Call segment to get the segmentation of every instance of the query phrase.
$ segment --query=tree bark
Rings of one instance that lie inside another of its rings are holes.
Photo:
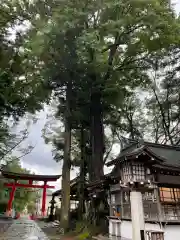
[[[65,147],[64,148],[64,158],[62,170],[62,192],[61,211],[61,216],[60,220],[61,228],[63,228],[65,233],[68,229],[69,227],[69,223],[70,203],[70,179],[71,159],[71,155],[70,157],[71,149],[71,110],[70,103],[72,88],[72,81],[71,78],[67,85],[66,94],[66,103],[65,122],[64,142]]]
[[[79,191],[79,197],[78,214],[78,219],[81,220],[85,209],[85,182],[86,170],[85,163],[86,159],[85,152],[85,138],[84,133],[85,135],[84,129],[85,128],[81,127],[81,136],[80,140],[81,156],[80,170],[80,174]]]
[[[99,178],[104,175],[104,170],[103,172],[104,164],[103,158],[104,152],[104,135],[103,120],[102,107],[101,98],[101,94],[98,92],[93,92],[91,98],[91,128],[92,148],[92,170],[94,170],[90,173],[91,177],[90,179],[93,181],[101,179]]]
[[[90,181],[94,182],[92,181],[100,180],[101,178],[104,174],[104,158],[103,160],[104,152],[104,136],[103,117],[102,104],[101,95],[100,91],[98,92],[93,92],[91,96],[91,130],[90,128],[91,136],[92,149],[91,168],[90,167],[91,171],[90,173],[89,171]],[[91,199],[91,204],[92,208],[90,209],[91,211],[89,214],[91,220],[94,225],[100,225],[101,219],[101,212],[105,212],[104,211],[101,207],[102,202],[104,201],[105,195],[100,197]],[[103,219],[104,221],[104,216]]]

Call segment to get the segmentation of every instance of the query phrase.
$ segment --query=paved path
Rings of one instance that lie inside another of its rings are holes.
[[[2,237],[0,237],[0,240],[49,240],[47,236],[45,234],[40,228],[35,221],[27,219],[28,218],[22,218],[18,220],[14,220],[13,224],[11,225]]]
[[[6,219],[0,218],[0,238],[1,240],[1,236],[5,233],[3,232],[6,232],[8,228],[12,225],[13,221],[12,219]]]
[[[93,239],[98,240],[132,240],[130,239],[122,237],[110,236],[108,236],[98,235],[97,237],[93,237]]]

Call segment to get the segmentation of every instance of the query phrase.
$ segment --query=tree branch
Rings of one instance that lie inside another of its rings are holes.
[[[115,134],[116,130],[114,128],[112,135],[112,139],[113,137],[112,142],[112,143],[107,153],[106,154],[106,155],[103,160],[104,164],[105,164],[112,150],[114,143]]]
[[[18,157],[19,159],[24,157],[29,154],[33,151],[37,144],[35,145],[28,151],[22,155]]]
[[[27,138],[28,134],[27,134],[25,135],[24,135],[22,139],[16,143],[16,144],[3,154],[4,155],[0,157],[0,161],[1,160],[7,155],[10,153],[17,147]]]

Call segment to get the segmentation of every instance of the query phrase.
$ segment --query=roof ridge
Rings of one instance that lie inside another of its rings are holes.
[[[149,152],[147,153],[151,153],[149,154],[153,156],[162,162],[166,161],[166,158],[160,156],[155,153],[150,149],[149,150],[148,146],[144,146],[146,147],[142,150]]]
[[[146,145],[153,146],[161,148],[173,149],[177,149],[180,150],[180,146],[178,145],[179,146],[175,145],[169,145],[156,143],[150,142],[145,141],[144,144]]]
[[[139,141],[133,140],[135,142],[132,142],[124,148],[121,148],[123,149],[119,152],[121,153],[126,150],[132,146],[139,143],[137,142]]]

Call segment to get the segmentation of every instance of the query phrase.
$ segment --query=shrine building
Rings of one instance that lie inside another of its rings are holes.
[[[98,197],[102,191],[108,192],[109,214],[107,217],[109,220],[109,234],[113,236],[120,237],[127,239],[138,240],[176,240],[180,239],[180,147],[170,146],[157,144],[146,142],[138,142],[134,141],[134,142],[125,147],[117,158],[107,163],[107,166],[114,166],[112,172],[104,177],[101,181],[96,182],[90,185],[87,189],[96,197]]]

